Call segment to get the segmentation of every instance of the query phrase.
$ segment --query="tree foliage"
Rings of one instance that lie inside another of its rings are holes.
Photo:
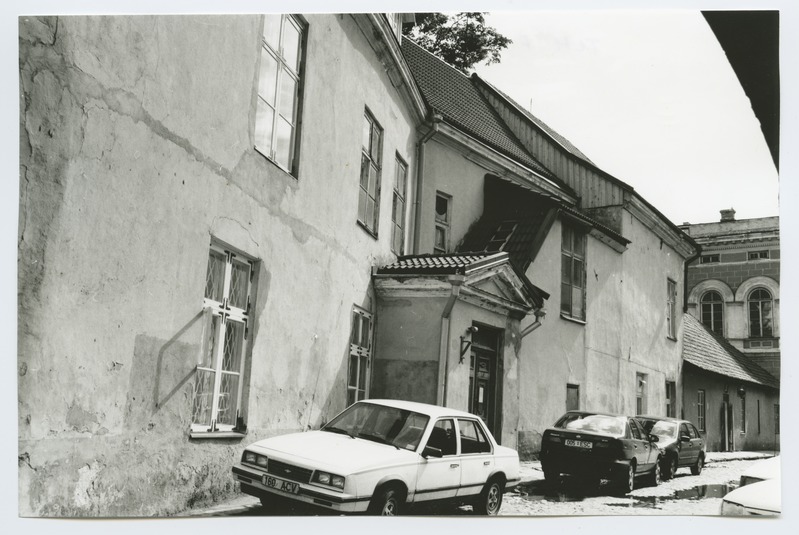
[[[512,43],[510,39],[499,33],[496,29],[485,24],[484,12],[462,12],[450,15],[439,13],[417,13],[417,23],[405,30],[405,35],[424,48],[438,56],[451,65],[464,72],[468,72],[474,65],[484,61],[488,64],[500,62],[502,50]]]

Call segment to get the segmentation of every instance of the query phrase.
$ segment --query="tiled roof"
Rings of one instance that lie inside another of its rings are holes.
[[[567,139],[561,135],[515,101],[505,93],[492,84],[481,78],[475,72],[472,76],[490,88],[507,101],[510,105],[516,109],[558,143],[570,153],[575,156],[593,165],[593,162]]]
[[[470,78],[431,53],[423,49],[407,38],[402,39],[402,50],[411,71],[428,106],[442,115],[445,120],[520,163],[563,186],[562,182],[557,178],[530,154],[489,104]]]
[[[722,337],[710,331],[695,318],[687,313],[683,315],[684,336],[683,353],[684,360],[702,369],[732,378],[779,389],[779,381],[765,370],[751,360]]]
[[[378,268],[377,273],[382,274],[463,274],[466,268],[497,253],[485,253],[471,254],[426,254],[400,257],[392,264]]]

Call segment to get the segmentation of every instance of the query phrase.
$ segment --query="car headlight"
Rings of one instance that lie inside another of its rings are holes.
[[[255,464],[257,456],[254,452],[245,450],[242,456],[242,462],[246,462],[248,463]]]
[[[333,487],[340,489],[344,488],[345,481],[345,477],[320,471],[317,471],[314,476],[314,481],[320,484]]]
[[[266,469],[268,466],[268,461],[267,457],[259,455],[257,457],[256,464]]]
[[[744,507],[738,504],[724,500],[722,500],[720,514],[724,516],[743,516],[748,515]]]

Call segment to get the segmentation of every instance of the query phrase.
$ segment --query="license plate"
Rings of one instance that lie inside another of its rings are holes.
[[[569,439],[565,439],[565,445],[568,446],[587,449],[591,449],[593,444],[589,441],[584,441]]]
[[[262,475],[262,484],[267,487],[298,495],[299,489],[299,484],[297,483],[284,480],[267,475]]]

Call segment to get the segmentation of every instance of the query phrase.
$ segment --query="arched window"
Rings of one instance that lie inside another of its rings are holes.
[[[716,291],[708,291],[701,297],[701,320],[704,325],[717,334],[723,335],[723,301],[721,295]]]
[[[755,288],[749,295],[748,301],[749,313],[749,331],[750,337],[773,337],[773,304],[772,297],[769,291],[763,288]]]

